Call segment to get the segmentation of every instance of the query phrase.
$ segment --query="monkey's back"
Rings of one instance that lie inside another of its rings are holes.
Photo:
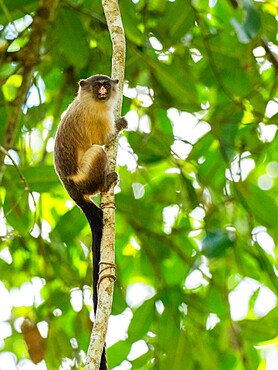
[[[86,98],[78,96],[68,108],[63,117],[59,125],[55,140],[54,151],[54,160],[55,168],[62,181],[75,174],[85,152],[94,144],[102,145],[107,144],[111,136],[114,132],[114,124],[113,113],[108,104],[95,102],[91,97]]]

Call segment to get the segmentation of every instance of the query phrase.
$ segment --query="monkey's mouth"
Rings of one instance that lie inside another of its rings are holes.
[[[101,100],[106,100],[107,98],[107,93],[103,94],[98,94],[98,99]]]

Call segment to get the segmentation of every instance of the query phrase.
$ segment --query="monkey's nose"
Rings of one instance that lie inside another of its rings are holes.
[[[99,94],[102,95],[106,95],[107,93],[107,91],[105,87],[103,86],[101,86],[99,90]]]

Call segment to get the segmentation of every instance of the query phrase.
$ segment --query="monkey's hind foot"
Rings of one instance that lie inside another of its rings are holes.
[[[117,173],[118,172],[112,172],[108,174],[106,178],[106,184],[105,189],[101,190],[104,192],[108,191],[112,185],[113,184],[117,185],[116,184],[118,181],[119,177]]]

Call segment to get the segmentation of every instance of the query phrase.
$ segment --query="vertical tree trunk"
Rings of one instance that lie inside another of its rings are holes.
[[[114,190],[112,187],[108,192],[101,195],[101,207],[103,211],[104,226],[101,247],[101,257],[98,290],[98,304],[96,318],[92,332],[90,341],[85,370],[99,370],[100,361],[105,341],[109,317],[111,313],[115,275],[115,209]],[[124,32],[118,2],[117,0],[102,0],[102,3],[113,46],[112,65],[112,79],[119,79],[119,99],[116,106],[114,114],[116,120],[120,117],[121,113],[123,85],[124,81],[125,57],[125,41]],[[106,147],[110,165],[110,172],[115,171],[117,150],[117,139]]]

